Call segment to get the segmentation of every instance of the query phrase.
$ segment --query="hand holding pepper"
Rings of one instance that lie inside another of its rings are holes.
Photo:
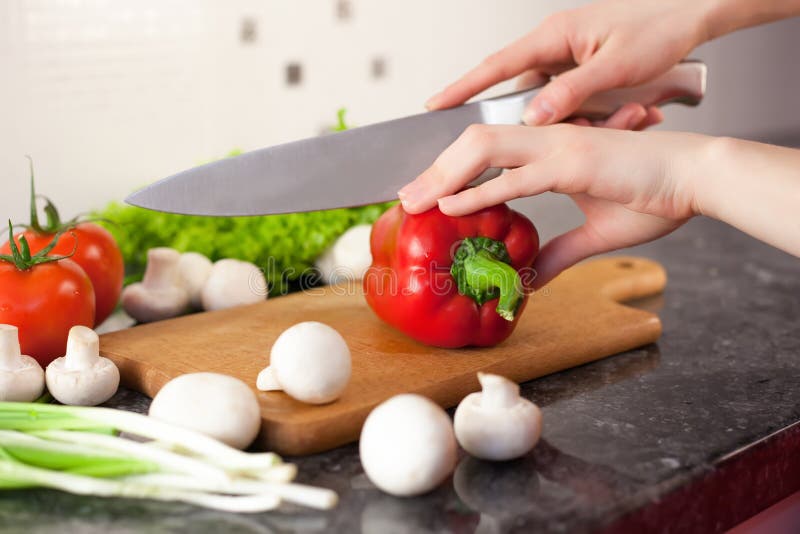
[[[785,221],[795,221],[800,189],[800,151],[728,138],[715,138],[675,132],[621,132],[611,128],[637,130],[661,122],[661,112],[634,104],[624,106],[598,128],[584,128],[591,123],[582,117],[572,120],[576,125],[553,124],[571,115],[584,99],[601,90],[640,84],[667,70],[699,43],[735,30],[800,14],[800,0],[725,0],[710,2],[644,0],[634,3],[623,0],[605,0],[553,15],[530,33],[496,53],[428,102],[429,110],[456,106],[500,81],[520,74],[522,87],[534,82],[548,82],[528,106],[523,118],[527,124],[543,126],[472,125],[430,167],[397,194],[410,214],[423,212],[434,206],[455,217],[498,203],[551,191],[569,195],[586,217],[584,224],[547,242],[535,262],[537,288],[568,267],[590,256],[642,243],[667,235],[695,215],[712,216],[794,255],[800,256],[800,226]],[[510,169],[499,177],[471,189],[462,189],[489,167]]]
[[[367,302],[381,319],[420,342],[440,347],[489,346],[499,343],[511,334],[524,307],[535,274],[530,268],[538,252],[539,240],[535,227],[527,218],[501,204],[461,217],[451,217],[434,208],[418,215],[409,215],[398,205],[386,212],[374,225],[371,240],[373,263],[363,278]]]

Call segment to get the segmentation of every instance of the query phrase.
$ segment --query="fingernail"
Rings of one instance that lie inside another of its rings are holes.
[[[431,110],[436,109],[437,106],[436,106],[441,97],[442,93],[441,92],[436,94],[427,100],[425,104],[426,109]]]
[[[437,202],[439,208],[442,213],[447,214],[449,209],[452,205],[453,195],[441,198]]]
[[[397,192],[398,198],[402,199],[406,199],[413,190],[413,183],[409,183]]]
[[[554,114],[555,110],[546,100],[538,100],[534,102],[533,106],[526,109],[523,115],[523,122],[528,125],[540,125],[547,124]]]
[[[417,201],[422,194],[423,188],[420,184],[416,182],[412,182],[404,187],[398,191],[398,197],[404,204],[409,203],[413,203]]]
[[[410,213],[414,213],[416,205],[417,205],[415,200],[409,198],[404,195],[399,196],[401,205],[406,212]]]

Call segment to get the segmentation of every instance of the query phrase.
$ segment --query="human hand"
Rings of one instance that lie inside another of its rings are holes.
[[[619,87],[639,85],[663,73],[682,59],[708,36],[705,24],[707,3],[690,0],[667,2],[660,0],[606,0],[552,15],[529,34],[489,57],[473,70],[428,101],[429,110],[455,106],[499,82],[521,74],[525,86],[543,82],[556,75],[529,104],[523,118],[527,124],[536,125],[552,124],[570,116],[586,98],[597,92]]]
[[[565,122],[580,126],[590,126],[639,131],[661,123],[664,118],[663,112],[657,106],[651,106],[646,108],[640,104],[634,103],[629,103],[622,107],[606,119],[590,121],[589,119],[581,117],[572,118]]]
[[[649,241],[671,232],[697,213],[692,178],[695,162],[711,138],[691,134],[664,132],[633,132],[561,124],[538,128],[498,125],[473,125],[437,158],[433,165],[399,193],[404,209],[410,213],[420,213],[437,205],[446,215],[459,216],[520,197],[535,195],[548,191],[569,194],[586,216],[585,224],[554,239],[543,248],[534,267],[537,272],[536,286],[541,287],[565,268],[589,256]],[[473,188],[462,189],[489,166],[510,169],[498,177]]]

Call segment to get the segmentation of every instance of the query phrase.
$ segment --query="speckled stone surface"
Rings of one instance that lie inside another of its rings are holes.
[[[206,511],[183,505],[79,497],[50,491],[19,491],[0,494],[0,529],[4,532],[112,533],[133,532],[353,532],[376,533],[471,532],[591,532],[605,528],[626,513],[645,508],[676,489],[685,488],[715,470],[720,459],[741,454],[741,449],[800,420],[800,261],[712,220],[697,219],[665,239],[626,252],[654,258],[665,265],[670,276],[665,294],[636,304],[659,313],[665,326],[659,343],[524,384],[522,393],[543,406],[545,426],[542,441],[529,456],[514,462],[493,465],[463,457],[452,479],[428,496],[400,500],[378,492],[364,477],[354,445],[298,460],[301,481],[331,487],[341,493],[340,507],[328,513],[286,508],[273,514],[235,515]],[[132,392],[121,392],[113,401],[114,406],[144,411],[148,400]]]

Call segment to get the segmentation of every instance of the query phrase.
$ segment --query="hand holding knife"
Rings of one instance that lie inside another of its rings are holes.
[[[164,179],[134,193],[126,199],[127,203],[154,210],[193,215],[226,216],[262,215],[320,210],[363,205],[395,199],[399,189],[420,173],[471,124],[519,124],[526,105],[540,89],[535,88],[507,95],[474,102],[446,110],[435,111],[261,149],[194,168]],[[706,67],[702,62],[688,61],[677,65],[662,75],[643,85],[597,93],[583,103],[575,115],[594,119],[606,117],[628,102],[637,102],[647,106],[674,103],[697,105],[704,97],[706,81]],[[491,168],[481,179],[497,175],[499,171]]]

